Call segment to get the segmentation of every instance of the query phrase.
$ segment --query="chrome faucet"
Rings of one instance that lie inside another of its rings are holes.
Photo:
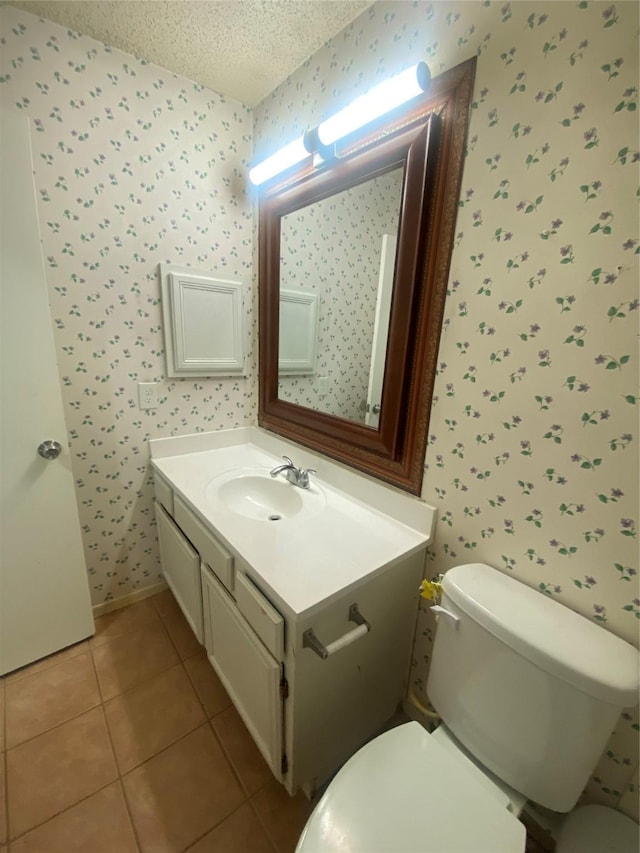
[[[271,477],[276,477],[279,473],[284,473],[288,481],[294,485],[300,488],[306,489],[310,488],[309,473],[316,473],[315,469],[300,469],[295,466],[289,457],[283,456],[286,464],[280,464],[270,471]]]

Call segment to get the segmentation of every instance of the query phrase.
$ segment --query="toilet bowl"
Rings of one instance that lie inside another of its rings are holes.
[[[512,803],[509,795],[460,752],[449,747],[447,739],[430,734],[418,723],[413,721],[401,725],[375,738],[351,758],[337,774],[314,809],[298,842],[296,853],[335,853],[340,850],[352,853],[450,853],[524,853],[526,837],[525,827],[511,811]]]
[[[640,827],[630,818],[611,808],[599,805],[587,805],[576,808],[565,820],[561,826],[557,835],[556,853],[636,853],[640,848]]]
[[[523,853],[526,841],[525,827],[518,819],[526,798],[477,765],[464,751],[443,725],[430,735],[415,721],[397,727],[370,742],[345,764],[314,809],[296,847],[296,853],[399,853]],[[613,809],[598,805],[579,806],[565,818],[556,833],[555,853],[637,853],[640,848],[640,827],[631,819]]]

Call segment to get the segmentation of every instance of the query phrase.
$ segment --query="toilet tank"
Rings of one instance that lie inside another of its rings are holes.
[[[427,689],[428,697],[448,728],[480,762],[529,799],[555,811],[563,812],[571,810],[602,753],[622,709],[638,703],[640,657],[637,649],[579,614],[499,571],[480,563],[452,568],[444,577],[441,605],[450,615],[440,614]]]

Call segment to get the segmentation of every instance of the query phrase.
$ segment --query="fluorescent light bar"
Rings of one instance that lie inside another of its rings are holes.
[[[310,152],[304,147],[303,137],[300,137],[285,146],[249,170],[249,178],[252,183],[257,186],[263,183],[272,177],[310,156]]]
[[[377,86],[358,98],[349,105],[320,124],[318,128],[318,138],[322,144],[329,145],[424,92],[429,88],[431,78],[428,66],[424,61],[419,63]]]

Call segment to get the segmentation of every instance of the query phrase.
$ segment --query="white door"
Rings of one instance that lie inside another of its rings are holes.
[[[90,636],[94,629],[63,411],[39,235],[28,118],[3,110],[0,116],[0,590],[0,675]],[[45,440],[58,441],[63,448],[57,458],[45,459],[38,454],[38,446]]]
[[[370,369],[365,424],[377,429],[379,425],[379,418],[382,395],[393,286],[397,240],[396,235],[384,234],[382,238],[382,247],[372,348],[372,357]]]

